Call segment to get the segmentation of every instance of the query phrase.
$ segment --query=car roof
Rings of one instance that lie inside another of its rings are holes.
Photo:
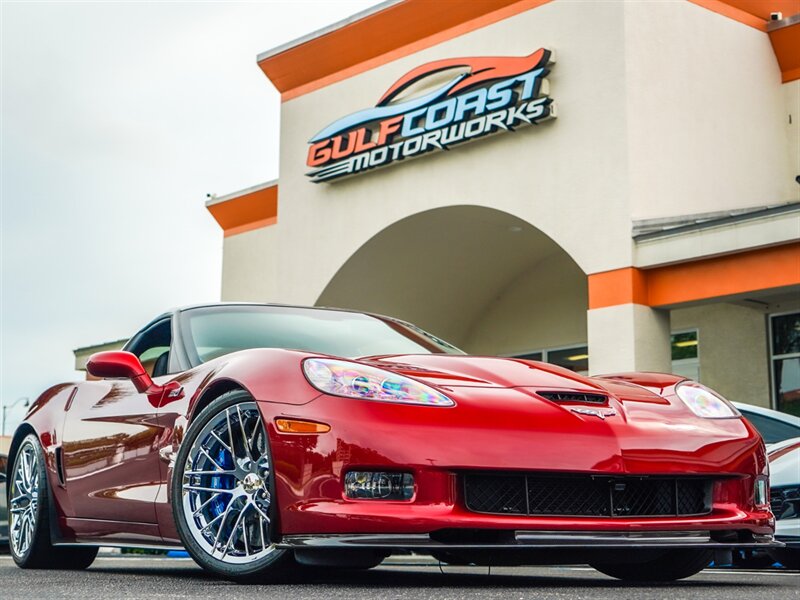
[[[734,406],[740,411],[748,412],[777,420],[800,428],[800,417],[795,416],[790,414],[759,406],[743,403],[733,402]]]

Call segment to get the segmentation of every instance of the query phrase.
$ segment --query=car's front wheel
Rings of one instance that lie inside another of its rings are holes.
[[[699,572],[710,564],[714,554],[709,550],[699,549],[674,549],[665,552],[656,558],[639,562],[635,561],[625,562],[591,562],[590,566],[607,575],[624,581],[647,582],[662,582],[673,581],[689,577]]]
[[[22,568],[39,569],[61,569],[78,570],[87,568],[95,559],[98,549],[94,547],[61,547],[53,546],[50,535],[50,518],[48,486],[43,452],[37,436],[31,433],[23,440],[16,453],[8,484],[9,532],[10,552],[15,563]]]
[[[176,457],[171,489],[173,513],[178,531],[187,550],[198,564],[212,573],[236,581],[269,581],[281,579],[294,572],[296,565],[292,552],[277,548],[274,542],[277,523],[277,514],[271,458],[267,434],[258,406],[245,391],[232,391],[215,400],[205,408],[189,428]]]

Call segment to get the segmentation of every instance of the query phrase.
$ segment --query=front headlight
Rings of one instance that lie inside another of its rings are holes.
[[[341,360],[321,359],[308,359],[303,362],[304,374],[311,385],[324,393],[351,398],[427,406],[450,407],[455,405],[454,401],[429,386],[404,376],[369,366]]]
[[[697,416],[712,419],[718,419],[739,417],[740,413],[726,400],[721,396],[703,385],[694,381],[683,381],[677,385],[676,390],[677,395]]]

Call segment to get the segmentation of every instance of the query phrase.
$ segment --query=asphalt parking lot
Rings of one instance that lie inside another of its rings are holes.
[[[738,599],[742,598],[775,599],[800,598],[800,574],[796,572],[764,572],[707,570],[687,580],[668,585],[651,586],[623,584],[585,567],[494,568],[489,575],[486,568],[445,566],[441,571],[433,562],[392,560],[371,571],[341,573],[289,585],[238,585],[209,577],[188,559],[160,559],[133,557],[99,557],[90,569],[84,572],[48,571],[24,571],[16,568],[9,556],[1,556],[0,561],[0,596],[11,599],[72,598],[90,599],[129,598],[274,598],[298,600],[352,598],[389,599],[422,598],[429,600],[467,598],[506,599],[567,598],[576,600],[583,599]]]

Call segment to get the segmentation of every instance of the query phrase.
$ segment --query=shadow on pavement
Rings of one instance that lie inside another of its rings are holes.
[[[347,587],[389,589],[426,587],[431,588],[449,587],[490,588],[594,588],[603,589],[619,587],[648,589],[678,587],[684,589],[764,588],[765,582],[708,580],[695,577],[675,582],[661,583],[629,583],[599,576],[583,571],[564,571],[562,576],[555,577],[524,574],[500,574],[453,572],[446,566],[443,573],[434,567],[428,567],[424,571],[417,567],[381,567],[367,571],[314,571],[304,572],[301,578],[295,578],[277,583],[260,585],[289,585],[300,588],[318,586],[335,585]],[[178,579],[210,585],[237,585],[215,577],[196,567],[171,566],[165,569],[131,565],[130,567],[95,566],[89,569],[99,574],[142,575],[167,579]],[[260,584],[241,584],[247,587]]]

